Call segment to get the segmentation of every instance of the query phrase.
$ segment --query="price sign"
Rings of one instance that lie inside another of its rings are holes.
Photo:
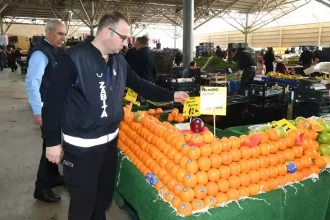
[[[200,97],[190,97],[185,101],[183,111],[183,116],[185,116],[189,117],[193,116],[195,117],[200,116]]]
[[[282,127],[285,131],[294,130],[296,130],[296,128],[292,123],[285,119],[282,119],[282,120],[275,122],[271,123],[271,127],[274,128]]]
[[[138,94],[129,88],[128,88],[125,98],[125,100],[135,103],[138,96]]]
[[[227,99],[227,87],[201,87],[200,94],[200,108],[201,114],[210,115],[226,115]]]

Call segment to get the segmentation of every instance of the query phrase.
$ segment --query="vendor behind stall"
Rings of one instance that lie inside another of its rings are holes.
[[[238,75],[242,74],[239,91],[237,92],[241,95],[245,95],[245,90],[247,90],[252,82],[253,82],[256,72],[256,65],[252,57],[251,53],[245,50],[243,51],[238,51],[238,49],[232,49],[231,52],[231,57],[232,55],[234,61],[237,62],[237,67],[239,70]]]
[[[311,65],[313,60],[313,53],[311,51],[310,52],[306,46],[303,50],[305,50],[301,53],[300,57],[299,62],[303,67],[303,71],[304,70],[308,68],[312,66]]]

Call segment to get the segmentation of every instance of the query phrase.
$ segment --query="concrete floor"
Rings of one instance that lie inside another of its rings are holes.
[[[55,204],[48,204],[37,201],[33,198],[34,184],[41,153],[41,140],[39,127],[34,124],[32,113],[28,104],[24,83],[24,78],[20,73],[20,69],[15,73],[11,73],[8,68],[0,72],[0,220],[63,220],[67,219],[68,208],[69,204],[69,196],[63,187],[58,187],[53,190],[62,197],[61,203]],[[115,201],[107,215],[107,219],[116,220],[127,220],[131,218],[122,210],[118,208]]]

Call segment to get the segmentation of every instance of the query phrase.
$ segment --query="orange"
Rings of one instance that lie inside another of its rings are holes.
[[[232,162],[234,163],[229,164],[229,167],[231,175],[234,175],[235,176],[240,174],[241,173],[240,166],[237,162]]]
[[[286,159],[284,151],[281,151],[281,150],[276,153],[276,154],[278,158],[278,163],[280,164],[284,164],[286,161]]]
[[[179,110],[176,108],[173,109],[171,114],[174,116],[177,116],[179,114]]]
[[[192,210],[192,206],[191,203],[183,201],[181,202],[177,205],[177,210],[178,214],[185,216],[187,216],[191,215],[193,208]]]
[[[260,144],[259,146],[260,150],[260,154],[266,156],[270,154],[270,148],[269,144]]]
[[[232,161],[232,157],[230,153],[228,152],[222,152],[220,155],[222,159],[222,164],[227,165],[229,165]]]
[[[276,189],[278,186],[278,181],[275,179],[271,178],[266,181],[268,186],[268,189],[271,190]]]
[[[196,160],[193,160],[189,159],[186,164],[185,167],[186,172],[189,173],[193,174],[197,173],[198,169],[198,164]]]
[[[309,168],[304,168],[302,171],[304,178],[306,178],[310,176],[311,174],[311,172]]]
[[[188,162],[189,158],[186,156],[182,156],[179,163],[180,167],[184,169],[186,168],[186,163]]]
[[[272,141],[276,141],[280,139],[280,136],[277,130],[273,129],[270,129],[267,133],[270,140]]]
[[[214,182],[218,182],[219,178],[220,178],[220,174],[218,169],[212,168],[208,171],[208,177],[209,181]]]
[[[314,159],[316,156],[316,150],[315,152],[314,148],[308,148],[304,150],[304,156],[306,156],[312,159]]]
[[[209,196],[216,196],[216,195],[218,192],[218,185],[216,183],[212,182],[208,182],[206,185],[206,189]]]
[[[183,183],[185,187],[192,188],[194,188],[196,186],[197,182],[196,176],[193,174],[189,173],[185,175],[182,181],[182,183]]]
[[[211,163],[211,167],[214,168],[219,168],[221,167],[222,159],[220,155],[216,154],[212,154],[209,158]]]
[[[207,171],[209,170],[211,166],[211,162],[209,158],[207,157],[201,156],[203,157],[201,157],[197,160],[198,164],[199,170],[203,171]]]
[[[211,143],[213,141],[214,137],[212,132],[210,131],[205,131],[202,136],[203,138],[204,143]]]
[[[308,130],[309,128],[309,123],[305,121],[300,121],[297,125],[296,127],[300,129],[303,129]]]
[[[254,196],[258,194],[259,190],[259,186],[256,184],[252,183],[248,185],[249,193],[250,196]]]
[[[277,141],[278,147],[278,149],[281,150],[285,150],[287,147],[287,143],[285,139],[280,139]]]
[[[227,195],[225,193],[219,192],[216,196],[215,198],[217,202],[218,205],[220,205],[228,201]]]
[[[203,171],[198,171],[196,174],[197,183],[200,184],[205,185],[208,181],[208,176],[207,172]]]
[[[285,139],[287,146],[288,147],[293,147],[294,146],[296,142],[296,138],[295,138],[291,136],[287,136],[283,139]]]
[[[295,157],[294,154],[293,150],[289,148],[288,148],[283,152],[285,153],[285,157],[287,161],[290,161],[294,160]]]
[[[203,136],[198,134],[193,134],[190,139],[192,142],[192,143],[196,144],[200,144],[203,143]]]
[[[200,147],[201,156],[208,157],[212,154],[212,149],[210,145],[211,144],[205,144]]]
[[[245,173],[242,173],[238,176],[240,180],[240,185],[243,186],[248,186],[250,183],[250,179],[249,175]]]
[[[286,185],[287,182],[284,176],[277,176],[276,179],[278,183],[278,185],[282,186]]]
[[[182,201],[184,201],[191,202],[194,198],[194,191],[190,188],[183,188],[181,192],[180,193],[180,197]]]
[[[156,114],[162,114],[163,112],[164,111],[160,108],[157,108],[156,110]]]
[[[167,185],[168,183],[172,178],[170,174],[167,174],[163,175],[163,177],[161,179],[164,184]]]
[[[256,158],[258,158],[260,155],[260,150],[259,146],[254,147],[250,148],[251,153],[251,157]]]
[[[276,166],[278,173],[278,175],[282,175],[283,176],[287,174],[287,168],[285,164],[277,164]]]
[[[308,131],[307,135],[309,139],[314,140],[316,140],[318,136],[318,133],[314,130],[308,130]]]
[[[174,178],[172,178],[168,181],[167,186],[170,191],[173,191],[174,188],[177,184],[177,180]]]
[[[272,178],[276,178],[278,175],[278,168],[277,170],[276,166],[269,166],[268,169],[269,173],[269,177]]]
[[[311,172],[312,173],[319,175],[320,173],[320,168],[315,165],[312,165],[309,169]]]
[[[238,200],[240,195],[238,191],[238,190],[232,188],[228,190],[226,194],[228,199],[228,201],[234,200],[234,201]]]
[[[234,136],[230,136],[232,137],[229,137],[229,140],[231,144],[231,148],[233,149],[237,149],[240,148],[241,142],[239,138]]]
[[[250,169],[253,170],[258,170],[260,166],[260,163],[258,159],[256,158],[252,158],[248,160],[250,165]]]
[[[278,150],[278,145],[276,141],[273,141],[269,142],[270,149],[270,153],[276,153]]]
[[[315,157],[314,163],[317,167],[321,169],[327,166],[327,161],[322,157],[317,157],[316,159]]]
[[[196,199],[195,199],[191,202],[192,208],[192,210],[195,211],[201,210],[205,207],[204,202],[204,201]]]
[[[321,132],[323,130],[323,126],[322,125],[318,123],[314,123],[312,126],[312,130],[316,131],[317,132]]]
[[[173,156],[173,160],[176,164],[180,164],[180,160],[183,156],[181,152],[178,152]]]
[[[225,137],[220,140],[222,144],[222,150],[225,151],[229,151],[231,148],[231,143],[228,138]]]
[[[303,162],[301,158],[296,158],[298,159],[294,159],[293,162],[295,163],[297,171],[301,171],[304,167],[304,166]]]
[[[294,155],[295,158],[300,158],[303,154],[303,152],[302,147],[298,146],[296,146],[292,147],[292,148]]]
[[[260,179],[265,181],[266,180],[269,178],[269,170],[266,168],[259,168],[258,172],[259,172]]]
[[[176,177],[176,175],[177,171],[181,168],[177,165],[175,165],[171,168],[171,172],[170,172],[172,177]]]
[[[180,182],[178,182],[176,186],[175,186],[173,191],[176,196],[180,196],[180,194],[182,190],[184,187],[184,185]],[[181,201],[181,198],[180,199]]]
[[[308,157],[304,155],[304,156],[301,157],[301,159],[305,168],[308,168],[313,165],[313,163],[310,157]]]
[[[212,196],[206,196],[204,200],[204,205],[209,207],[212,208],[216,206],[217,204],[216,199]]]
[[[269,138],[267,133],[263,132],[262,132],[258,134],[262,135],[262,138],[260,144],[268,144],[269,142]]]
[[[240,185],[240,181],[239,177],[235,176],[230,176],[228,180],[228,181],[230,188],[238,189]]]
[[[319,147],[319,142],[315,140],[313,142],[313,149],[316,151],[318,151]]]
[[[241,158],[241,151],[239,149],[233,148],[235,149],[232,149],[229,151],[231,155],[232,161],[235,161],[236,162],[240,160]]]
[[[186,171],[183,169],[181,168],[177,170],[176,174],[176,178],[178,182],[182,182],[183,179],[186,174]]]
[[[258,171],[254,170],[252,170],[248,173],[250,180],[250,182],[253,183],[258,183],[260,179],[260,175]]]
[[[224,179],[228,179],[230,176],[230,168],[227,166],[221,166],[219,169],[220,178]]]
[[[247,159],[251,158],[251,152],[250,148],[246,146],[243,146],[240,148],[241,156],[243,159]]]
[[[191,159],[196,160],[200,157],[201,153],[200,148],[198,147],[190,147],[190,148],[187,153],[187,156]]]
[[[269,162],[268,157],[264,156],[260,156],[259,159],[259,164],[261,168],[265,168],[269,166]]]
[[[260,191],[264,192],[268,192],[269,191],[268,184],[266,181],[260,181],[258,184],[258,186],[260,190]]]
[[[250,164],[249,160],[243,159],[242,159],[237,163],[239,163],[241,172],[244,173],[248,173],[250,170]]]
[[[249,195],[249,189],[247,187],[243,186],[241,186],[238,190],[240,197],[248,197]]]
[[[194,194],[197,199],[204,199],[207,195],[207,190],[205,186],[201,184],[197,184],[194,188]]]
[[[267,156],[269,161],[269,165],[271,166],[274,166],[278,164],[278,158],[276,154],[271,154]]]
[[[212,153],[215,154],[220,154],[222,151],[222,144],[220,140],[218,139],[216,139],[211,142]]]
[[[173,166],[175,165],[174,162],[170,161],[168,161],[165,167],[166,171],[169,173],[170,173]]]
[[[307,138],[305,138],[302,143],[302,147],[304,151],[305,150],[308,148],[313,148],[313,141],[311,139]]]
[[[224,179],[220,179],[217,184],[218,184],[218,188],[219,192],[226,193],[229,189],[229,183],[228,181]]]

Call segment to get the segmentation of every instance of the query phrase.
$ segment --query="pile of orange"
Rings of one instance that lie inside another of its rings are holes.
[[[178,109],[174,108],[170,114],[168,116],[167,121],[170,122],[177,122],[181,123],[187,120],[189,118],[185,116],[183,116],[183,115],[179,113]]]
[[[300,135],[300,131],[290,131],[285,138],[281,138],[276,130],[271,130],[266,133],[261,133],[262,139],[258,146],[250,148],[241,144],[245,141],[249,141],[249,136],[234,137],[215,139],[210,131],[206,131],[202,134],[193,134],[183,133],[168,122],[161,122],[156,118],[146,114],[140,122],[134,122],[131,117],[125,116],[120,126],[119,140],[118,144],[120,149],[124,152],[144,176],[151,172],[160,179],[154,187],[166,201],[181,215],[186,216],[206,208],[211,208],[224,203],[244,197],[253,196],[261,192],[266,192],[291,182],[300,181],[314,173],[319,175],[320,169],[326,167],[326,162],[317,152],[318,144],[314,136],[305,138],[302,142],[302,146],[295,146],[295,141]],[[297,170],[294,174],[288,173],[286,165],[288,161],[294,162]],[[200,147],[187,145],[187,140],[191,143],[202,144]],[[128,108],[124,112],[130,114]]]

